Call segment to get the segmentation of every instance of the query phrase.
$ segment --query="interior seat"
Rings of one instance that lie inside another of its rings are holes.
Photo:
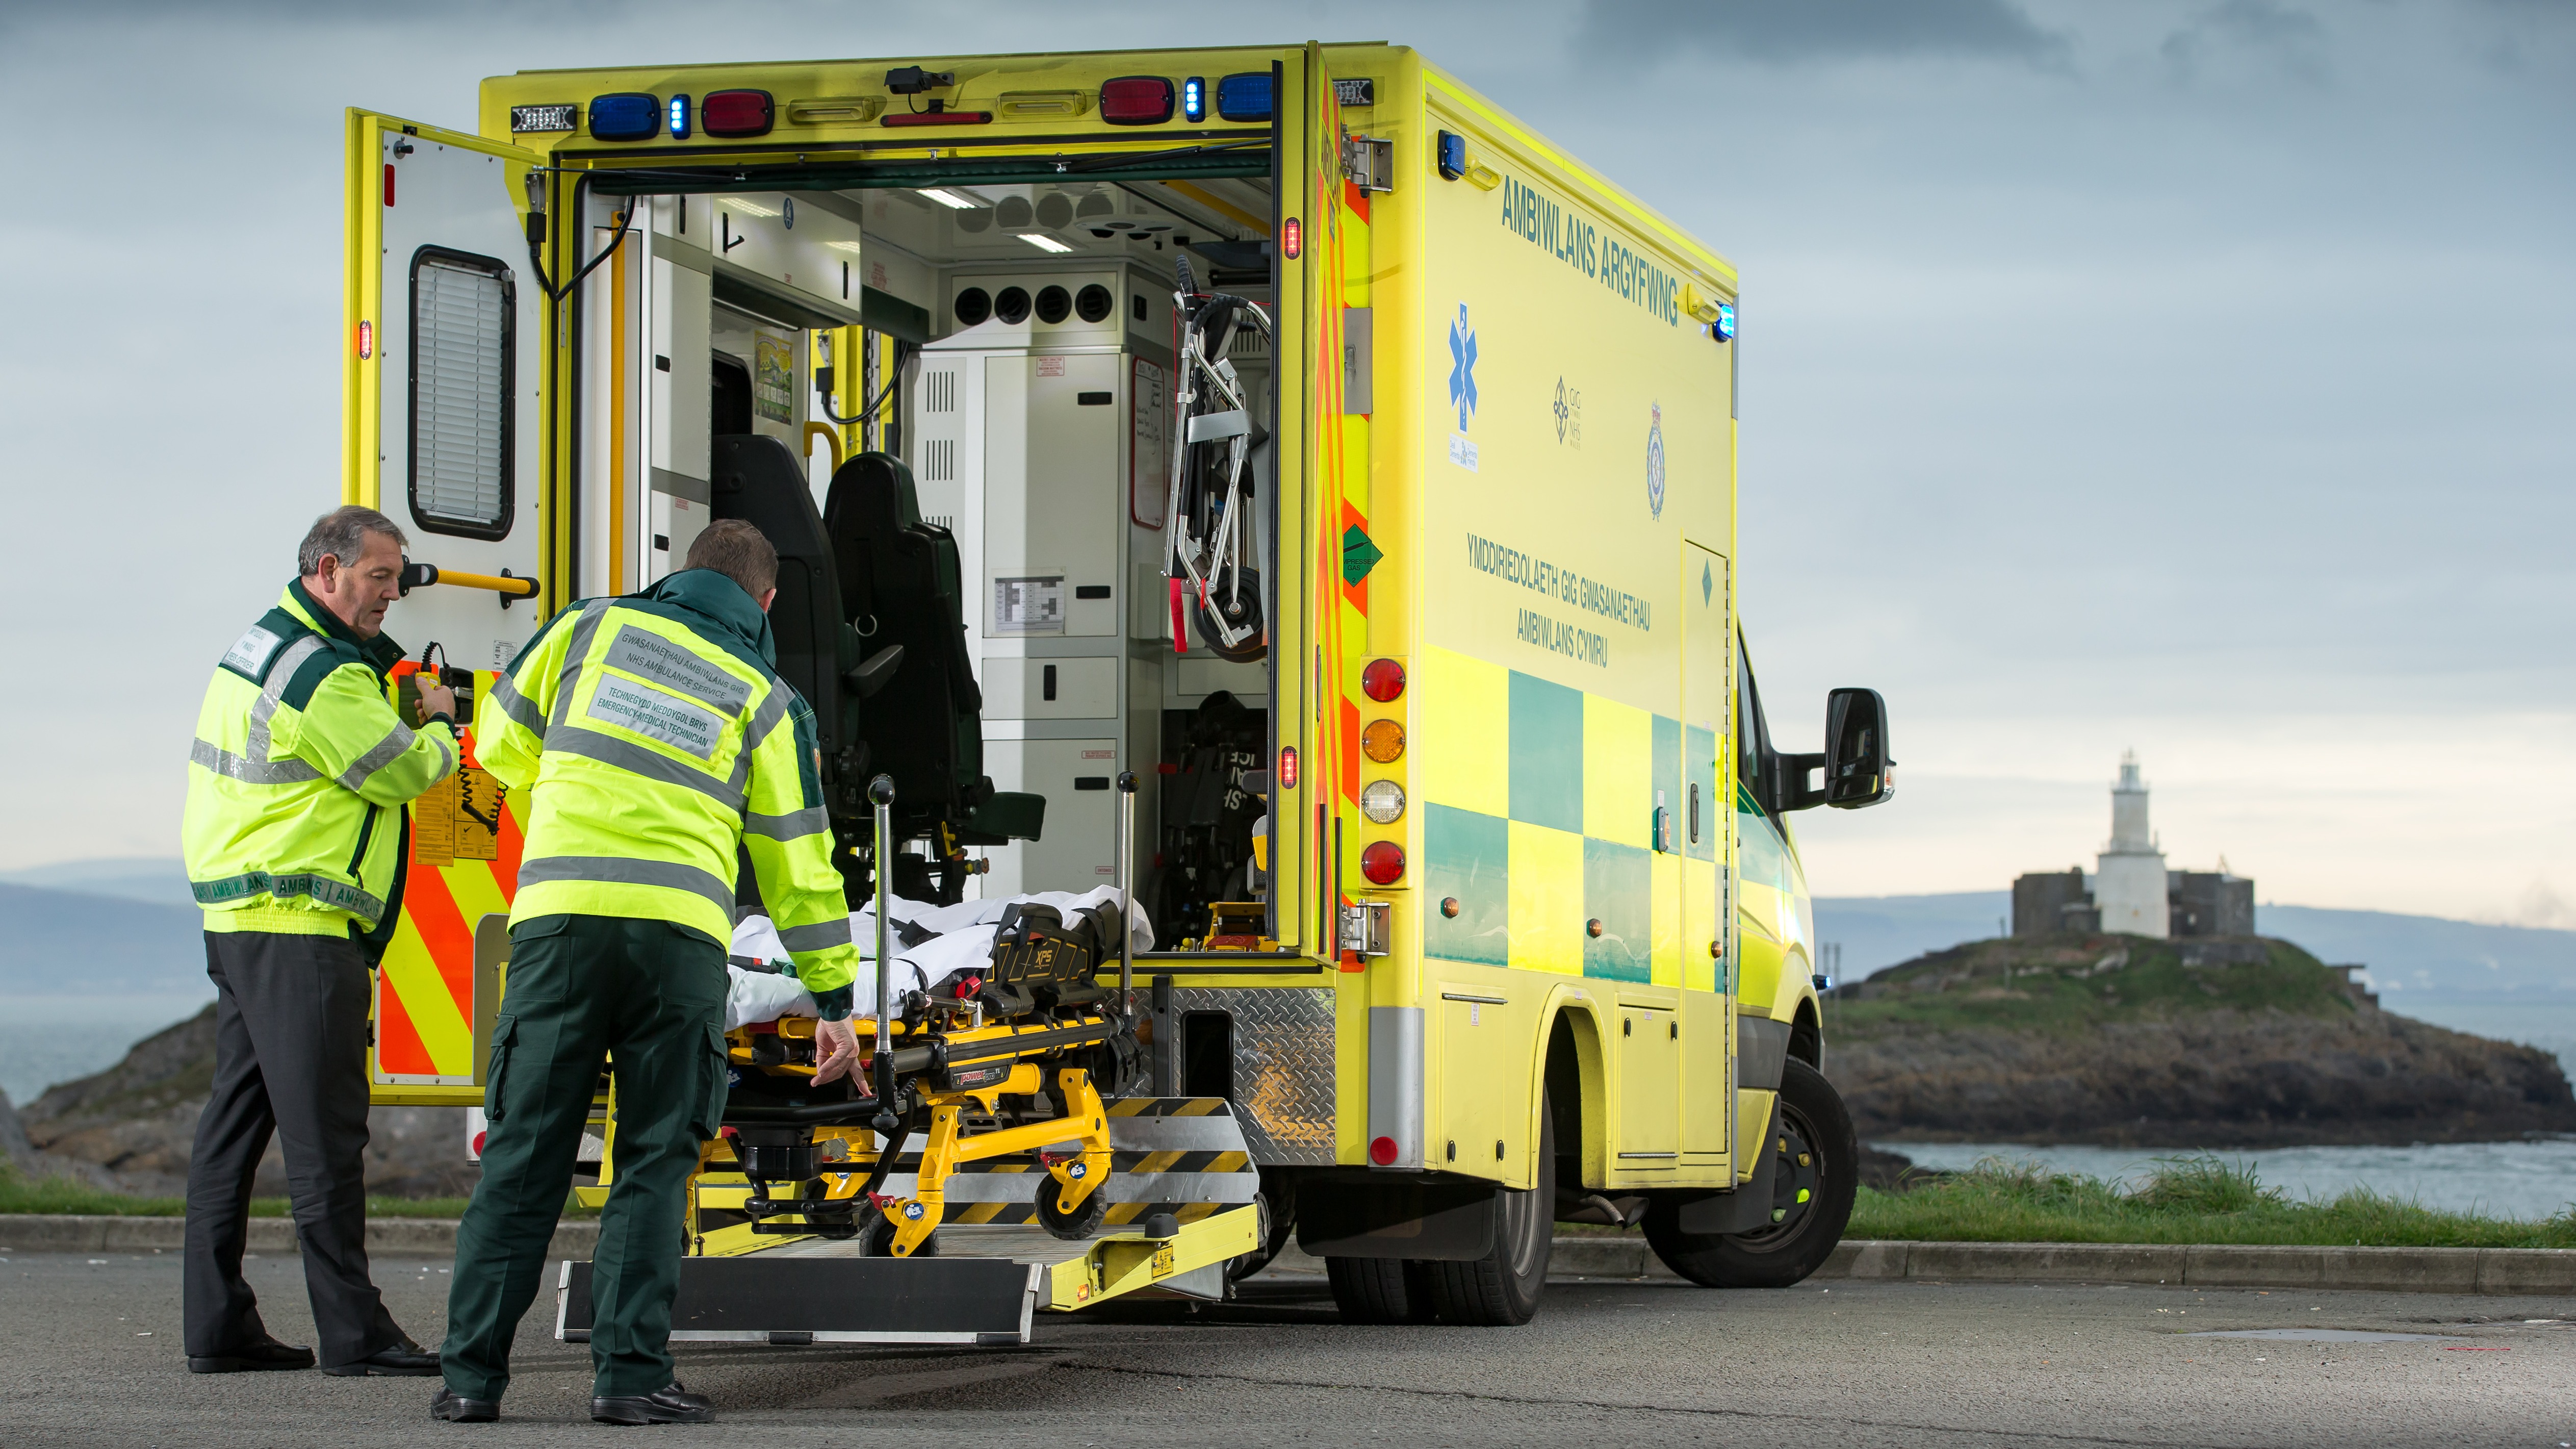
[[[893,777],[898,826],[907,837],[950,824],[959,844],[994,845],[1039,837],[1045,801],[1040,795],[995,791],[982,769],[981,699],[963,630],[965,598],[959,549],[949,530],[922,521],[913,478],[904,462],[883,452],[865,452],[846,460],[832,478],[823,515],[853,639],[868,652],[899,646],[904,653],[863,714],[858,729],[874,768]]]

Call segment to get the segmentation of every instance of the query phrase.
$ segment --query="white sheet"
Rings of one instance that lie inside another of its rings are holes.
[[[1086,893],[1046,892],[938,906],[898,897],[890,899],[890,919],[936,933],[931,939],[906,948],[896,936],[889,984],[895,999],[982,968],[989,960],[1004,909],[1013,903],[1049,905],[1065,916],[1116,902],[1116,887],[1103,886]],[[792,976],[744,970],[732,967],[726,1012],[726,1029],[787,1015],[814,1016],[818,1008]],[[852,934],[863,959],[854,987],[854,1016],[873,1017],[876,1010],[876,918],[872,907],[851,914]],[[733,956],[782,964],[790,957],[767,915],[751,915],[737,925],[730,950]],[[1130,950],[1150,951],[1154,939],[1151,923],[1140,905],[1129,903]]]

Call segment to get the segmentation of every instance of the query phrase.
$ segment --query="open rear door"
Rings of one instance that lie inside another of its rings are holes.
[[[414,658],[434,642],[447,664],[475,671],[477,693],[533,633],[551,599],[533,596],[543,554],[545,291],[531,264],[525,222],[525,176],[546,162],[536,152],[354,109],[349,113],[343,500],[380,508],[409,534],[408,560],[437,568],[442,582],[413,588],[390,616],[391,631]],[[464,769],[415,803],[402,920],[378,974],[371,1079],[377,1102],[460,1104],[479,1101],[510,906],[519,860],[519,807],[470,756]],[[409,664],[395,683],[407,691]]]

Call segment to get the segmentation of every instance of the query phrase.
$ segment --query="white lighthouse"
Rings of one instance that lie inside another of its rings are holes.
[[[2165,861],[2149,827],[2148,789],[2143,785],[2134,751],[2124,752],[2118,782],[2112,789],[2112,836],[2098,858],[2094,895],[2102,931],[2163,938],[2171,934]]]

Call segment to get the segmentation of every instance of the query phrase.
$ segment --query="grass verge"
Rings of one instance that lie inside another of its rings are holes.
[[[1920,1181],[1900,1194],[1862,1188],[1846,1236],[1853,1238],[1950,1241],[2536,1248],[2576,1248],[2576,1212],[2540,1221],[2499,1220],[2443,1211],[2358,1188],[2331,1199],[2292,1201],[2282,1189],[2262,1186],[2252,1165],[2196,1156],[2159,1159],[2152,1174],[2128,1189],[2094,1177],[2050,1172],[2031,1164],[1989,1159],[1962,1173]]]
[[[28,1178],[0,1161],[0,1214],[68,1214],[155,1217],[183,1217],[185,1206],[183,1198],[130,1196],[98,1189],[61,1177]],[[368,1208],[370,1218],[457,1218],[469,1200],[459,1197],[413,1199],[370,1197]],[[291,1216],[291,1206],[286,1198],[252,1198],[249,1212],[252,1217],[279,1218]],[[597,1217],[597,1211],[568,1198],[563,1216],[568,1219]]]

